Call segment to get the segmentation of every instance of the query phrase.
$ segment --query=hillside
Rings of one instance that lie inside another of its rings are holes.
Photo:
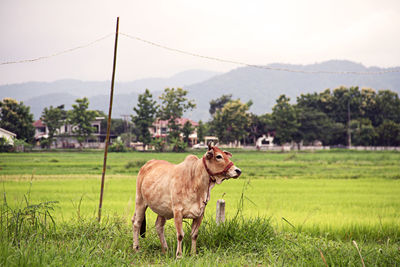
[[[66,109],[70,109],[76,98],[88,96],[90,104],[89,109],[101,110],[108,112],[110,81],[83,81],[70,79],[68,80],[59,80],[52,82],[31,82],[16,84],[4,85],[0,86],[0,99],[10,97],[22,101],[27,105],[31,107],[31,111],[34,115],[35,119],[39,118],[44,108],[51,105],[55,106],[65,104]],[[157,97],[164,88],[169,87],[176,88],[206,80],[221,73],[211,71],[201,70],[188,70],[167,78],[149,78],[137,80],[129,82],[117,82],[115,86],[114,106],[113,117],[119,117],[124,114],[130,114],[137,100],[138,94],[142,92],[147,88],[154,92]]]
[[[242,67],[221,75],[216,76],[206,81],[185,87],[190,93],[191,98],[195,99],[198,106],[194,115],[197,118],[208,119],[209,99],[214,99],[224,94],[233,94],[233,98],[239,98],[245,102],[251,99],[254,103],[250,110],[257,114],[270,112],[280,94],[285,94],[295,101],[296,97],[303,93],[319,92],[328,88],[332,89],[342,86],[359,86],[360,88],[367,87],[375,89],[388,89],[400,93],[400,73],[390,73],[379,75],[343,75],[321,74],[309,74],[267,70],[248,67]],[[354,71],[361,72],[385,70],[377,67],[368,68],[355,62],[334,60],[321,63],[309,65],[293,65],[275,64],[267,65],[272,67],[311,71],[323,70],[324,71]]]
[[[285,94],[295,101],[296,97],[303,93],[318,92],[328,88],[332,89],[342,86],[352,86],[367,87],[375,89],[387,89],[400,93],[400,73],[389,73],[378,75],[349,75],[327,74],[311,74],[276,71],[246,67],[242,67],[223,74],[207,71],[193,70],[180,73],[169,78],[153,78],[117,83],[114,100],[113,117],[119,117],[124,114],[132,114],[139,93],[143,92],[145,88],[149,88],[157,98],[165,87],[183,87],[189,91],[189,98],[194,99],[197,105],[196,109],[184,115],[195,120],[201,119],[205,121],[209,119],[209,100],[217,98],[224,94],[232,94],[234,99],[239,98],[244,101],[252,100],[254,104],[251,108],[252,112],[259,114],[270,112],[279,95]],[[89,96],[90,108],[108,112],[109,91],[110,81],[91,82],[72,80],[61,80],[50,83],[36,82],[0,86],[0,98],[11,97],[21,101],[30,106],[35,118],[39,117],[45,106],[64,104],[68,110],[77,97]],[[363,72],[380,71],[385,69],[377,67],[368,68],[360,64],[349,61],[339,60],[332,60],[325,62],[307,65],[271,64],[267,66],[272,67],[311,71],[352,71]]]

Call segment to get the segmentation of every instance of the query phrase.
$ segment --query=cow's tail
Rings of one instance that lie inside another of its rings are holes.
[[[140,232],[140,236],[143,238],[145,238],[146,228],[146,216],[144,213],[144,217],[141,225]]]

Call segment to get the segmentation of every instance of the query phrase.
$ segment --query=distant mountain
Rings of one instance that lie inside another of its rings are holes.
[[[0,86],[0,98],[9,97],[22,101],[31,107],[31,111],[36,119],[39,118],[44,108],[51,105],[55,106],[65,104],[65,109],[70,109],[76,98],[88,97],[90,104],[89,108],[101,110],[108,112],[110,81],[84,81],[72,80],[59,80],[52,82],[31,82],[16,84],[4,85]],[[163,90],[168,87],[174,88],[183,87],[186,85],[201,82],[221,73],[211,71],[201,70],[189,70],[177,74],[168,78],[150,78],[137,80],[130,82],[117,82],[115,86],[115,93],[114,100],[116,104],[113,109],[113,117],[119,117],[124,114],[131,114],[133,106],[136,104],[138,93],[142,93],[147,88],[153,92],[158,92]]]
[[[23,101],[25,105],[30,106],[30,110],[32,114],[33,114],[35,119],[37,119],[41,116],[42,112],[45,107],[49,107],[51,104],[54,108],[60,105],[65,105],[65,110],[71,109],[71,105],[76,101],[74,100],[78,98],[77,97],[71,94],[67,93],[51,93],[53,94],[48,94],[31,98],[25,101]],[[20,101],[20,99],[16,98],[16,99]]]
[[[0,98],[11,97],[23,101],[40,96],[48,94],[68,93],[69,94],[81,97],[85,96],[89,97],[104,94],[108,94],[110,89],[110,81],[85,81],[68,79],[70,80],[59,80],[52,82],[30,82],[17,84],[3,85],[0,86]],[[141,79],[130,82],[117,82],[115,85],[115,89],[116,93],[121,94],[136,92],[142,92],[146,88],[152,91],[159,91],[163,90],[167,87],[183,87],[183,86],[196,83],[201,82],[219,74],[221,74],[217,72],[202,70],[189,70],[177,74],[168,78],[153,78]]]
[[[319,92],[328,88],[333,89],[343,86],[355,86],[372,88],[376,90],[387,89],[400,93],[400,73],[389,73],[378,75],[320,74],[311,74],[268,70],[249,67],[242,67],[223,74],[208,71],[194,70],[183,72],[168,78],[156,78],[144,79],[128,82],[116,83],[113,110],[113,117],[119,117],[125,114],[133,114],[133,108],[136,104],[138,95],[147,88],[152,91],[154,98],[158,97],[166,87],[183,87],[189,91],[189,98],[194,99],[197,106],[195,110],[188,112],[185,116],[197,120],[207,121],[210,117],[208,112],[210,100],[218,98],[223,94],[232,94],[234,99],[240,98],[244,103],[251,99],[254,103],[250,111],[259,114],[270,112],[280,94],[286,94],[295,102],[297,96],[306,93]],[[50,83],[36,82],[0,86],[0,99],[7,97],[12,97],[30,106],[35,118],[39,118],[45,106],[65,104],[67,110],[76,99],[85,96],[89,97],[90,104],[89,108],[101,110],[108,113],[109,92],[110,82],[88,82],[73,80],[61,80]],[[266,65],[270,67],[309,71],[339,71],[372,72],[395,69],[400,71],[400,67],[385,69],[377,67],[366,67],[361,64],[343,60],[333,60],[325,62],[307,65],[274,64]]]
[[[52,82],[29,82],[17,84],[4,85],[0,86],[0,98],[9,97],[25,102],[26,100],[49,94],[65,94],[65,93],[77,96],[91,96],[101,94],[106,94],[110,87],[110,82],[104,81],[85,81],[75,80],[69,79],[71,80],[59,80]]]
[[[197,108],[193,113],[193,117],[196,119],[208,120],[209,101],[219,97],[223,94],[232,94],[234,99],[239,98],[244,102],[252,99],[253,105],[250,110],[257,114],[261,114],[272,111],[271,110],[280,94],[285,94],[290,97],[294,103],[298,95],[306,93],[319,92],[328,88],[333,89],[343,86],[355,86],[372,88],[376,90],[383,89],[388,89],[400,93],[400,73],[389,73],[378,75],[322,74],[310,74],[280,71],[276,71],[247,67],[241,67],[224,74],[216,76],[206,81],[185,87],[190,93],[190,97],[196,100]],[[325,62],[307,65],[271,64],[266,66],[277,68],[285,68],[294,70],[313,71],[345,71],[366,72],[381,71],[386,69],[375,67],[368,68],[360,64],[349,61],[337,60],[332,60]],[[392,69],[400,70],[400,66]]]

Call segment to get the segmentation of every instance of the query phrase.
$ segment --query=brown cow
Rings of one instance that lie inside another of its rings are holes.
[[[182,256],[182,241],[184,234],[182,223],[183,218],[188,218],[193,219],[191,234],[192,242],[191,254],[196,254],[196,242],[200,225],[202,220],[207,203],[210,198],[210,190],[217,184],[221,184],[223,180],[231,178],[236,178],[240,176],[241,170],[233,165],[229,158],[233,155],[226,151],[221,151],[218,147],[209,145],[209,148],[201,160],[194,155],[187,156],[184,161],[177,165],[161,160],[149,160],[140,170],[137,178],[136,193],[136,202],[135,213],[132,219],[133,229],[133,249],[139,251],[139,229],[141,236],[144,236],[145,228],[145,212],[148,206],[158,215],[155,225],[161,244],[163,254],[168,248],[164,234],[164,227],[166,220],[174,218],[177,235],[178,244],[176,254],[177,259]]]

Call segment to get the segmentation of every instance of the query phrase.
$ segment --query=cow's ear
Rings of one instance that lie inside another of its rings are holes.
[[[227,158],[231,158],[232,156],[233,155],[229,152],[224,150],[223,152],[229,157]]]
[[[211,149],[207,152],[206,156],[208,160],[209,159],[213,158],[213,151],[214,153],[213,149]]]

